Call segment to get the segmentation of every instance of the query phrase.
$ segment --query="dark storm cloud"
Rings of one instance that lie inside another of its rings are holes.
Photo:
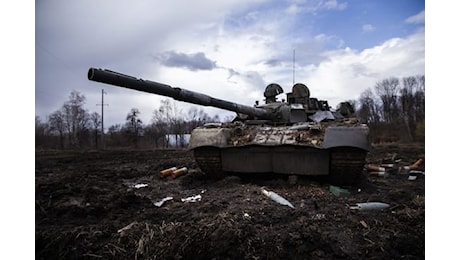
[[[211,70],[216,68],[216,62],[211,60],[207,58],[203,52],[199,52],[192,54],[188,54],[180,53],[172,51],[168,51],[163,53],[158,56],[158,58],[163,65],[169,67],[175,67],[184,68],[188,69],[192,71],[203,70]]]
[[[281,60],[277,59],[269,59],[271,60],[267,60],[265,63],[265,65],[267,65],[271,67],[277,67],[281,65]]]

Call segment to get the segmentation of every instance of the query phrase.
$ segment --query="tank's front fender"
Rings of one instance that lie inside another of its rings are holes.
[[[371,146],[369,136],[369,129],[365,124],[360,126],[340,126],[328,127],[325,134],[324,141],[322,146],[327,149],[337,147],[354,147],[363,149],[367,151],[371,151]]]
[[[228,139],[230,138],[230,129],[224,128],[195,128],[191,134],[189,145],[189,149],[192,149],[196,147],[207,146],[211,146],[218,147],[222,148],[227,146]]]

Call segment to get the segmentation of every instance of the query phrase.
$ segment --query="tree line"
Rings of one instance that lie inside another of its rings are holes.
[[[407,77],[400,79],[393,77],[382,80],[376,83],[373,89],[369,88],[362,93],[355,105],[357,108],[357,116],[361,122],[368,124],[370,131],[373,143],[384,142],[393,142],[397,141],[404,142],[424,142],[425,136],[424,130],[425,122],[425,75]]]
[[[185,147],[187,143],[186,137],[193,129],[206,123],[221,121],[218,116],[211,117],[201,109],[192,107],[185,113],[169,100],[162,100],[159,108],[153,111],[150,123],[144,123],[140,118],[140,112],[137,108],[133,108],[128,112],[124,123],[112,125],[102,134],[102,116],[96,112],[90,113],[84,108],[86,97],[79,92],[74,90],[62,107],[48,116],[46,122],[36,115],[35,120],[35,136],[36,148],[53,149],[69,149],[132,148],[149,148]]]
[[[61,108],[50,114],[44,122],[40,117],[35,116],[35,136],[36,148],[53,149],[65,149],[136,148],[165,148],[173,146],[185,147],[187,143],[187,137],[193,129],[206,123],[221,121],[218,116],[211,117],[201,109],[193,107],[184,113],[169,99],[162,100],[159,108],[153,111],[150,123],[144,123],[139,116],[141,112],[135,107],[128,112],[124,123],[112,125],[102,134],[102,116],[96,112],[90,113],[84,107],[86,99],[84,95],[75,90],[70,93],[68,101],[64,102]],[[370,127],[371,139],[372,143],[387,142],[424,142],[425,106],[425,76],[413,76],[400,79],[393,77],[377,82],[373,88],[369,88],[362,92],[358,100],[348,100],[354,107],[356,117]],[[230,121],[230,117],[222,121]]]

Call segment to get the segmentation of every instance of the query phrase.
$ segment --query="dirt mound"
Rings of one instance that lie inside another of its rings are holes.
[[[208,180],[197,167],[190,152],[186,150],[155,150],[146,151],[36,152],[36,214],[36,259],[191,259],[297,259],[419,259],[425,256],[425,183],[423,174],[418,174],[416,180],[410,181],[407,174],[392,172],[386,177],[364,177],[362,183],[356,186],[341,187],[350,192],[349,196],[335,196],[328,190],[332,187],[327,183],[304,177],[293,180],[285,176],[229,176],[219,180]],[[401,165],[408,165],[424,155],[424,146],[395,146],[376,147],[368,157],[369,164],[381,164],[391,160]],[[390,207],[377,211],[362,211],[349,209],[352,204],[371,201],[387,203]],[[161,178],[159,172],[173,166],[190,168],[189,173],[174,179],[170,176]],[[293,204],[295,209],[277,203],[261,193],[262,187],[280,195]],[[159,207],[153,204],[163,199],[164,203]]]

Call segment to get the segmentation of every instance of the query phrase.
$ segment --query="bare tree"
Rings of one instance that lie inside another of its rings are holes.
[[[106,144],[109,145],[116,147],[122,146],[123,144],[123,139],[122,128],[121,124],[117,124],[110,126],[108,129],[106,137],[107,137],[107,141]]]
[[[195,107],[193,107],[188,110],[187,115],[185,118],[186,123],[186,127],[185,128],[187,133],[191,133],[191,131],[195,128],[204,124],[212,121],[212,119],[208,114],[204,112],[202,108],[199,109],[199,110]]]
[[[153,113],[152,124],[156,126],[160,132],[164,133],[164,144],[167,148],[170,143],[170,139],[171,135],[175,135],[175,143],[178,144],[183,142],[184,128],[184,120],[181,112],[174,103],[167,99],[161,100],[161,104],[158,110],[155,110]]]
[[[158,127],[157,123],[152,122],[151,124],[147,125],[144,129],[144,133],[150,142],[152,142],[154,147],[163,147],[163,138],[165,134],[165,132],[160,130],[163,128],[159,126]]]
[[[401,118],[404,123],[405,128],[407,133],[407,135],[410,141],[413,141],[413,137],[415,132],[415,113],[414,109],[415,101],[415,94],[414,96],[416,81],[416,77],[407,77],[402,79],[403,85],[400,90],[400,94],[399,99],[401,114],[400,112]]]
[[[128,114],[126,118],[126,124],[125,124],[130,135],[132,139],[133,143],[136,148],[138,147],[138,140],[141,134],[143,127],[143,123],[141,119],[139,117],[140,111],[136,108],[132,108],[130,112]]]
[[[368,123],[373,124],[371,123],[376,123],[380,122],[381,118],[378,105],[375,101],[376,99],[371,89],[369,88],[368,88],[360,95],[359,100],[360,107],[358,110],[357,115],[361,122]]]
[[[47,133],[49,127],[47,123],[43,123],[40,118],[39,116],[35,116],[35,143],[36,147],[39,146],[41,146],[45,144],[45,140]]]
[[[99,129],[101,128],[102,122],[101,116],[96,112],[93,112],[90,116],[91,123],[94,130],[95,146],[97,148],[98,148],[98,144],[99,132],[100,134]]]
[[[360,105],[357,115],[362,122],[368,123],[374,136],[374,141],[403,141],[424,140],[425,94],[425,76],[412,76],[406,77],[400,80],[394,77],[382,80],[375,85],[375,90],[377,94],[378,98],[374,96],[371,89],[367,89],[360,95],[359,100]]]
[[[420,76],[416,76],[417,81],[416,84],[414,98],[415,115],[414,119],[416,123],[415,138],[420,141],[424,141],[425,139],[425,130],[424,132],[425,126],[425,76],[423,75],[418,75]]]
[[[86,99],[84,95],[77,91],[73,90],[70,95],[68,101],[64,103],[63,108],[64,118],[69,140],[69,143],[73,146],[81,146],[84,133],[88,130],[89,122],[89,113],[83,108]]]
[[[62,109],[61,109],[54,112],[49,116],[48,120],[51,132],[57,132],[59,136],[59,138],[60,148],[63,149],[64,147],[64,136],[66,128],[65,117],[64,113],[63,113]]]
[[[161,108],[153,111],[151,127],[149,133],[155,141],[155,144],[158,144],[158,140],[161,140],[162,147],[167,147],[169,143],[169,126],[167,120],[167,114],[166,116],[164,112],[163,114],[164,109]]]
[[[399,79],[393,77],[391,78],[385,79],[377,83],[375,87],[377,95],[381,98],[382,106],[383,118],[385,122],[390,123],[396,122],[399,116],[398,113],[398,103],[397,96],[399,89]]]
[[[426,76],[422,75],[416,77],[415,91],[414,98],[414,99],[415,121],[418,123],[423,121],[424,123],[425,115],[425,77]]]

